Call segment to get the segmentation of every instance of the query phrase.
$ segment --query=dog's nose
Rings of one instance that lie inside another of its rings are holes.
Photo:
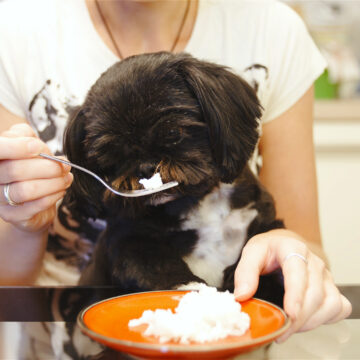
[[[156,170],[156,166],[154,164],[148,163],[142,163],[144,164],[140,164],[138,168],[138,177],[143,178],[149,179],[150,178],[153,176]]]

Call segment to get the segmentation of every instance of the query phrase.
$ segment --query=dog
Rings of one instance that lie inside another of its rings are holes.
[[[64,199],[71,213],[84,218],[100,218],[106,220],[106,228],[98,238],[91,261],[83,272],[80,281],[80,285],[115,285],[123,293],[167,289],[195,288],[196,284],[204,283],[222,290],[234,291],[234,272],[245,244],[254,235],[285,226],[277,217],[273,199],[249,168],[248,164],[259,139],[259,121],[262,109],[255,91],[246,81],[226,67],[197,59],[185,53],[176,54],[160,52],[129,57],[115,64],[102,74],[89,91],[85,100],[68,123],[64,139],[64,152],[70,161],[95,172],[117,189],[142,189],[138,180],[151,178],[155,173],[159,173],[163,182],[177,181],[179,185],[165,191],[139,198],[128,198],[115,195],[92,177],[73,168],[74,180]],[[281,274],[277,272],[261,277],[257,296],[281,305],[284,288]]]

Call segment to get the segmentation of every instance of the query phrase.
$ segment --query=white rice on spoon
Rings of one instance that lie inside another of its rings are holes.
[[[160,173],[155,173],[152,177],[148,179],[144,178],[140,179],[139,182],[139,183],[143,185],[145,189],[156,189],[163,185],[162,179],[161,178]]]

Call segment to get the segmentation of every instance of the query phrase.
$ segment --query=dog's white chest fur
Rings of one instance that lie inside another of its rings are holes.
[[[199,238],[195,248],[190,255],[184,257],[184,260],[194,274],[206,281],[209,286],[221,286],[223,279],[223,272],[226,267],[235,263],[238,257],[246,239],[248,226],[257,215],[257,211],[251,208],[252,204],[240,209],[230,209],[229,199],[232,191],[232,185],[222,184],[217,190],[207,195],[201,202],[198,207],[187,214],[182,226],[182,230],[196,229]]]

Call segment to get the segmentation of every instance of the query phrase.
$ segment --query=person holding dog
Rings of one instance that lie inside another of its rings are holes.
[[[255,88],[264,110],[261,127],[261,138],[252,163],[254,171],[259,170],[259,178],[275,199],[278,217],[284,219],[287,229],[278,229],[254,236],[246,245],[235,274],[235,294],[241,301],[249,298],[255,293],[260,275],[281,267],[284,275],[285,286],[284,309],[294,322],[279,341],[283,341],[294,332],[309,330],[322,324],[340,321],[351,313],[351,305],[334,284],[321,243],[318,213],[315,162],[312,138],[313,83],[326,66],[299,17],[285,5],[275,1],[235,1],[223,2],[219,0],[137,1],[133,0],[113,1],[87,0],[62,3],[58,0],[44,1],[26,2],[21,15],[10,0],[0,4],[0,31],[2,35],[0,58],[0,285],[59,284],[75,285],[81,268],[91,255],[92,234],[102,227],[101,221],[91,224],[91,229],[73,231],[77,226],[66,228],[57,216],[57,204],[73,181],[69,167],[36,157],[40,152],[62,155],[62,133],[71,110],[81,102],[90,86],[103,71],[115,62],[136,54],[161,51],[184,52],[231,67],[240,74]],[[72,218],[64,209],[61,218]]]

